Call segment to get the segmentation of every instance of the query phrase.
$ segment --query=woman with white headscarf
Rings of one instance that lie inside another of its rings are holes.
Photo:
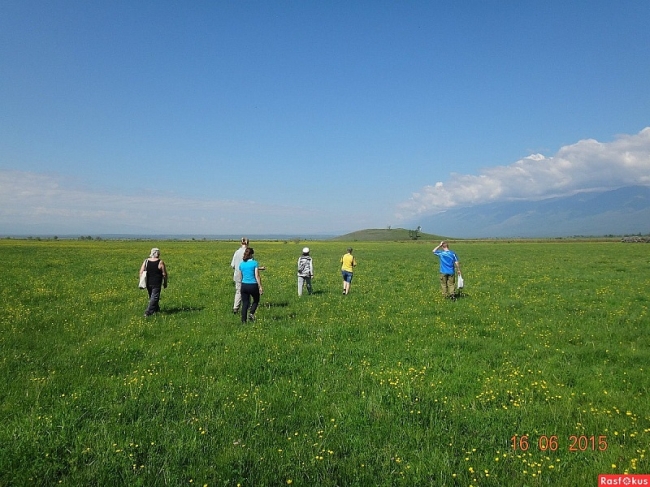
[[[167,272],[164,262],[160,258],[160,250],[152,247],[150,255],[143,263],[140,269],[140,276],[146,269],[147,275],[147,288],[149,296],[149,303],[144,315],[146,317],[160,311],[159,302],[161,291],[161,286],[167,288]]]

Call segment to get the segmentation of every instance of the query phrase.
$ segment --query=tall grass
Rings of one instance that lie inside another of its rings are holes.
[[[255,323],[243,326],[232,312],[233,284],[229,265],[236,242],[159,242],[171,278],[161,300],[162,312],[145,320],[146,292],[137,289],[137,271],[153,242],[0,241],[0,485],[251,485],[595,485],[599,473],[650,473],[647,450],[650,427],[649,389],[650,337],[648,313],[650,262],[647,246],[615,243],[459,243],[451,247],[459,253],[467,288],[456,303],[442,299],[437,278],[438,263],[428,243],[353,243],[358,264],[350,294],[343,297],[338,263],[347,243],[309,242],[316,269],[313,295],[297,298],[295,265],[304,243],[253,242],[257,259],[268,268],[263,274],[265,292]]]

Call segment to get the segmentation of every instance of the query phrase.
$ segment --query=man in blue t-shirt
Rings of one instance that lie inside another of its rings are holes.
[[[458,257],[455,252],[449,249],[447,241],[442,241],[437,247],[433,249],[433,253],[440,259],[440,280],[443,296],[450,299],[455,300],[456,296],[455,281],[455,272],[457,272],[460,277],[461,273],[460,266]]]

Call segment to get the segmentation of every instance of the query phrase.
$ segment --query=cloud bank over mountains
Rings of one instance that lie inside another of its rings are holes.
[[[570,196],[554,197],[536,201],[532,200],[502,201],[467,207],[451,209],[431,216],[425,216],[412,223],[411,228],[420,225],[425,232],[441,235],[447,238],[550,238],[579,236],[633,235],[650,233],[650,186],[637,186],[624,187],[613,190],[581,192]]]
[[[572,145],[564,146],[552,157],[534,154],[507,166],[497,166],[485,169],[480,175],[466,175],[453,173],[448,181],[426,186],[398,207],[398,219],[407,220],[421,216],[432,215],[452,209],[505,201],[540,200],[553,197],[568,196],[582,192],[599,191],[634,185],[650,185],[650,126],[635,135],[622,135],[611,142],[602,143],[592,139],[582,140]]]

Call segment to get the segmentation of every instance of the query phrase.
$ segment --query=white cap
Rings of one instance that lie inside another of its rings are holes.
[[[310,250],[308,247],[304,247],[302,251],[304,255],[305,254],[307,254],[311,251]]]

